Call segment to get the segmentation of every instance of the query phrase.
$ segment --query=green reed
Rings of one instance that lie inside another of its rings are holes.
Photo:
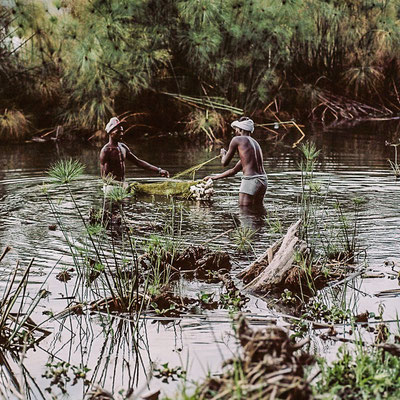
[[[333,268],[328,266],[334,261],[339,264],[335,267],[340,269],[340,264],[349,264],[355,263],[356,259],[362,252],[358,242],[358,235],[360,214],[364,199],[355,197],[351,200],[352,210],[345,211],[342,204],[338,201],[333,205],[337,215],[332,219],[332,208],[329,189],[323,190],[321,184],[315,178],[315,171],[318,157],[320,152],[313,143],[305,143],[299,147],[303,157],[300,163],[301,177],[301,194],[299,202],[299,211],[302,222],[300,236],[307,244],[307,253],[299,254],[296,263],[303,272],[306,282],[304,282],[312,293],[318,293],[314,283],[315,279],[313,265],[320,266],[320,274],[329,275]]]
[[[12,274],[9,278],[1,294],[0,309],[0,346],[5,349],[19,352],[25,347],[30,347],[37,343],[50,333],[36,325],[31,318],[32,314],[36,311],[40,301],[45,295],[45,291],[42,289],[47,280],[47,277],[41,286],[32,297],[28,291],[28,286],[31,270],[34,260],[33,258],[25,270],[21,269],[18,262]],[[8,246],[3,252],[0,258],[0,263],[5,255],[11,250]],[[39,333],[42,337],[36,337]]]
[[[380,349],[363,345],[359,342],[355,347],[351,348],[345,345],[339,348],[337,359],[330,363],[319,356],[318,363],[321,371],[321,375],[314,387],[314,394],[327,399],[343,398],[356,399],[378,398],[393,399],[399,398],[400,394],[400,360],[398,356],[391,354]]]
[[[88,238],[90,246],[78,246],[68,234],[68,231],[48,193],[47,197],[52,210],[69,245],[78,274],[87,276],[94,272],[98,272],[101,276],[101,280],[105,286],[104,288],[116,302],[122,303],[122,307],[130,311],[134,309],[134,304],[137,299],[136,295],[135,297],[137,273],[133,280],[124,280],[123,267],[117,257],[114,240],[111,235],[111,243],[107,243],[107,237],[101,227],[90,225],[87,221],[81,210],[71,189],[71,183],[79,178],[85,168],[78,161],[68,160],[61,160],[53,165],[48,172],[53,182],[66,187],[70,198],[74,204],[74,208],[84,228],[84,231]],[[119,203],[125,192],[118,187],[112,189],[110,197],[110,208],[114,201],[119,209]],[[128,241],[128,245],[131,252],[131,262],[134,266],[137,258],[135,249],[130,241]],[[111,247],[111,257],[106,255],[106,247]],[[103,204],[105,204],[107,194],[104,194]],[[114,272],[111,264],[114,264]],[[104,217],[102,214],[102,222]]]
[[[71,183],[79,177],[83,170],[83,166],[77,161],[68,160],[58,162],[50,168],[49,174],[53,181],[66,188],[80,222],[85,230],[83,239],[87,238],[87,242],[78,243],[71,235],[62,219],[58,210],[47,190],[46,194],[51,208],[69,245],[79,277],[84,277],[86,284],[86,289],[82,286],[82,299],[84,303],[89,293],[95,297],[97,308],[106,310],[110,312],[116,307],[119,311],[136,312],[140,313],[149,300],[148,295],[155,295],[170,283],[171,269],[170,265],[175,257],[182,240],[181,233],[183,217],[182,208],[177,206],[172,202],[171,213],[165,226],[163,236],[153,236],[145,242],[147,246],[144,250],[148,256],[146,260],[148,264],[142,265],[138,253],[138,243],[134,238],[124,211],[123,202],[131,195],[124,186],[109,180],[105,181],[103,201],[103,207],[99,210],[91,210],[89,222],[82,211],[71,188]],[[75,289],[79,290],[79,284]]]
[[[394,148],[394,159],[393,161],[389,159],[388,160],[389,163],[396,178],[396,179],[400,178],[400,165],[398,161],[398,151],[397,149],[400,144],[400,143],[390,143],[386,141],[385,144],[386,146],[390,146]]]

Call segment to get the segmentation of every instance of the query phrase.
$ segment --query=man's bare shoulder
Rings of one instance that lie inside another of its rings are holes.
[[[100,153],[107,153],[111,151],[111,147],[109,143],[108,143],[104,145],[101,150]]]
[[[241,137],[240,136],[236,136],[232,138],[230,142],[230,146],[238,145],[241,141],[240,140]]]
[[[131,152],[131,151],[128,146],[124,143],[122,142],[120,142],[117,144],[126,150],[130,152]]]

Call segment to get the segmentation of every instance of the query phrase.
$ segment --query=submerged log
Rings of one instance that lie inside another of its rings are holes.
[[[305,251],[307,247],[306,243],[298,237],[298,231],[302,220],[299,220],[289,228],[284,238],[276,242],[261,256],[255,261],[245,270],[238,275],[246,284],[245,289],[256,292],[265,292],[277,289],[284,286],[286,278],[294,266],[294,261],[296,253],[301,253]]]

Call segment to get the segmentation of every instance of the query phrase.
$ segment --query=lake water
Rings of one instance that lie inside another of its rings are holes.
[[[33,398],[51,398],[45,390],[51,382],[44,375],[46,362],[67,362],[74,366],[87,365],[89,369],[88,377],[105,389],[116,393],[121,389],[142,387],[144,392],[158,388],[171,395],[176,389],[176,384],[167,384],[150,375],[151,366],[168,362],[170,368],[179,366],[187,371],[189,379],[200,379],[208,373],[219,372],[222,361],[234,355],[236,346],[228,310],[211,311],[166,321],[147,316],[139,321],[137,330],[135,323],[122,316],[110,319],[100,313],[80,315],[47,321],[47,312],[57,313],[88,295],[76,280],[76,273],[72,273],[73,279],[66,284],[55,279],[55,275],[74,263],[61,229],[49,230],[57,221],[43,192],[43,185],[48,182],[47,169],[57,160],[70,157],[81,161],[86,167],[83,177],[70,186],[83,215],[88,215],[90,207],[102,205],[102,183],[99,177],[98,155],[102,145],[51,143],[0,145],[0,251],[8,245],[13,248],[0,265],[3,288],[18,261],[24,267],[34,258],[29,288],[33,296],[41,287],[51,292],[31,317],[37,322],[46,321],[43,326],[52,333],[34,350],[28,350],[20,367],[18,356],[4,353],[1,376],[3,392],[9,393],[14,381],[25,382]],[[378,312],[381,303],[384,307],[384,320],[397,319],[398,297],[376,297],[379,291],[399,288],[396,275],[400,267],[399,245],[400,223],[400,181],[396,181],[387,159],[394,157],[394,147],[385,146],[385,141],[399,143],[400,127],[398,121],[359,124],[355,126],[325,128],[310,126],[304,128],[308,140],[312,140],[321,151],[315,174],[324,191],[329,190],[325,216],[330,222],[336,219],[334,204],[338,200],[351,218],[352,198],[361,197],[365,200],[361,207],[359,223],[359,245],[366,250],[366,263],[369,270],[383,273],[384,277],[360,279],[353,283],[354,291],[346,296],[358,312]],[[237,205],[240,176],[214,182],[215,194],[211,203],[205,204],[152,197],[138,198],[125,204],[124,210],[133,228],[132,233],[140,247],[144,237],[160,233],[174,210],[182,221],[182,236],[185,243],[201,244],[213,238],[210,246],[228,251],[234,261],[233,276],[245,267],[280,236],[270,231],[265,215],[245,213]],[[300,151],[292,146],[299,136],[296,132],[280,130],[277,134],[258,132],[256,136],[262,146],[269,187],[264,202],[269,216],[279,218],[285,229],[298,217],[298,200],[301,192]],[[138,157],[169,170],[172,175],[219,154],[219,148],[207,149],[190,141],[167,137],[147,138],[130,136],[124,139]],[[76,244],[82,244],[82,225],[66,188],[47,185],[47,189],[62,222]],[[253,251],[240,255],[230,235],[220,235],[237,226],[247,226],[257,230],[253,244]],[[261,321],[279,315],[264,302],[251,296],[246,310],[251,318]],[[147,172],[127,163],[127,181],[156,179]],[[181,292],[220,291],[220,286],[185,282]],[[220,162],[216,160],[203,168],[196,176],[200,177],[223,171]],[[71,399],[84,397],[84,388],[80,381],[76,386],[69,382],[67,391]],[[329,354],[329,349],[324,346],[318,350]]]

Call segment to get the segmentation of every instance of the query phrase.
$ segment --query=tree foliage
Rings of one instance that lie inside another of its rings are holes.
[[[41,1],[19,0],[10,6],[3,6],[0,10],[7,17],[2,19],[0,42],[0,80],[10,82],[10,75],[17,74],[25,87],[17,97],[2,87],[0,103],[14,102],[26,110],[46,109],[52,103],[51,119],[65,124],[73,129],[100,130],[111,115],[131,108],[150,93],[172,92],[195,96],[223,97],[229,103],[250,113],[263,108],[275,98],[295,108],[308,109],[314,106],[316,92],[326,90],[368,102],[372,94],[378,103],[399,109],[400,71],[399,53],[400,25],[399,20],[400,0],[303,0],[164,0],[57,0],[47,9]]]

